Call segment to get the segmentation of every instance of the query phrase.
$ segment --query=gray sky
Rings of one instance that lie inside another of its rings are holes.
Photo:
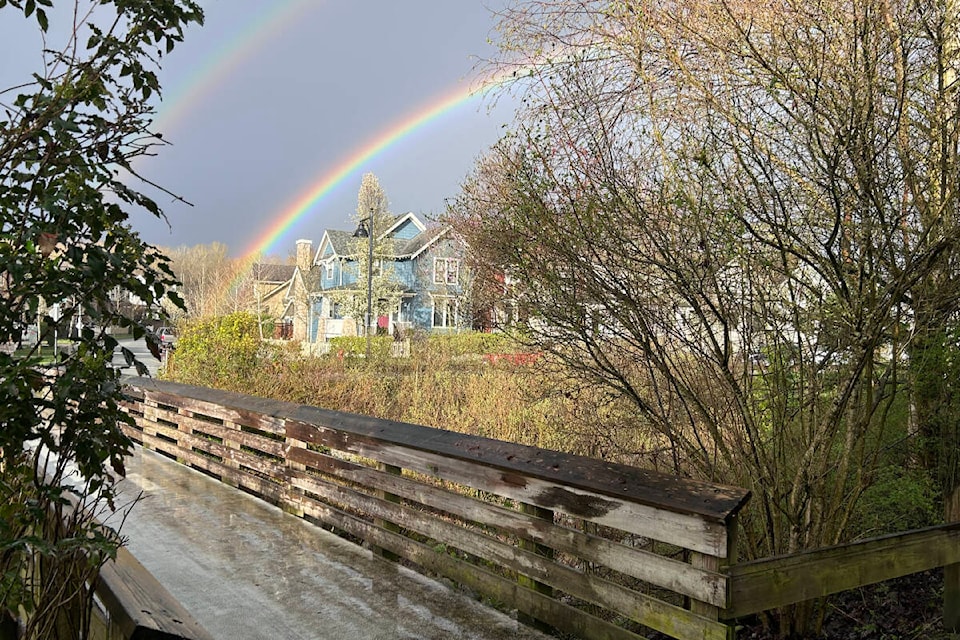
[[[240,255],[262,241],[281,218],[293,212],[297,198],[335,176],[341,177],[270,246],[269,253],[284,258],[301,236],[319,241],[324,228],[349,228],[362,173],[376,173],[395,213],[411,211],[428,215],[440,213],[480,154],[501,135],[512,116],[511,103],[504,99],[493,111],[491,98],[474,97],[428,120],[343,172],[359,151],[389,140],[400,122],[416,118],[447,95],[476,85],[476,59],[491,56],[495,21],[487,7],[501,5],[503,0],[200,0],[206,11],[206,25],[189,31],[184,43],[163,61],[164,104],[159,106],[158,128],[173,145],[161,149],[158,157],[141,160],[137,169],[196,205],[189,207],[157,195],[169,218],[170,227],[141,215],[132,222],[148,242],[171,246],[221,242]],[[0,41],[5,49],[0,61],[0,88],[22,81],[39,60],[39,43],[34,26],[9,8],[0,11]]]

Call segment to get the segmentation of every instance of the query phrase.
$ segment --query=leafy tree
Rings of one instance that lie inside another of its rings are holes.
[[[502,14],[502,65],[516,65],[527,109],[515,130],[480,161],[450,215],[480,261],[495,265],[524,287],[518,294],[535,345],[567,364],[575,382],[594,382],[634,408],[652,445],[671,452],[675,471],[747,486],[755,497],[744,522],[746,556],[759,557],[842,541],[859,497],[908,435],[921,435],[931,446],[921,448],[948,496],[956,489],[956,402],[949,391],[957,311],[958,176],[957,17],[952,3],[797,1],[770,4],[746,2],[596,2],[515,2]],[[783,615],[781,633],[803,633],[812,622],[802,609]]]
[[[104,329],[114,324],[131,328],[136,337],[144,336],[144,327],[115,302],[117,290],[131,292],[148,304],[159,306],[175,282],[166,259],[141,240],[127,223],[131,210],[163,216],[152,197],[132,187],[140,177],[131,162],[161,143],[160,135],[151,131],[151,99],[161,91],[154,69],[158,60],[181,42],[186,26],[203,21],[200,6],[189,0],[105,0],[54,12],[52,0],[0,0],[0,11],[21,13],[44,33],[58,20],[66,21],[67,41],[61,49],[46,42],[45,65],[23,83],[0,92],[0,344],[17,349],[0,351],[0,570],[0,635],[15,636],[18,618],[24,638],[84,638],[92,577],[120,543],[116,533],[96,527],[87,514],[72,509],[71,500],[113,508],[114,480],[122,474],[130,443],[119,428],[128,418],[118,407],[122,396],[119,374],[108,365],[117,342]],[[48,309],[58,302],[64,315],[80,316],[89,323],[79,334],[75,352],[51,368],[39,345],[23,341],[25,322],[39,322],[42,342],[53,337],[56,320]]]

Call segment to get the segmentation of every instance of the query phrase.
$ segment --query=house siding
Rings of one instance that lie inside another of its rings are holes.
[[[463,308],[465,304],[463,282],[465,272],[462,265],[463,244],[436,228],[426,229],[413,214],[405,214],[406,218],[390,231],[390,236],[396,243],[396,251],[403,253],[392,260],[386,259],[386,267],[392,271],[392,278],[405,293],[401,300],[399,320],[404,327],[411,325],[421,330],[446,332],[459,330],[463,323]],[[352,334],[351,320],[344,321],[334,316],[329,291],[337,289],[353,289],[359,287],[356,262],[347,254],[353,245],[347,231],[326,230],[313,270],[311,302],[300,332],[311,342],[323,341],[349,330]],[[458,279],[456,283],[434,283],[434,262],[435,258],[453,259],[458,261]],[[438,299],[443,306],[438,317],[450,326],[434,327],[434,305]],[[451,304],[460,308],[460,322],[452,322]],[[394,315],[391,322],[399,319]]]

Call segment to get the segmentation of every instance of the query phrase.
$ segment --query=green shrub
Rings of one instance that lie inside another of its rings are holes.
[[[344,356],[349,356],[356,357],[365,355],[366,351],[367,339],[361,336],[352,336],[348,337],[336,337],[331,340],[330,354],[337,357]],[[390,355],[393,338],[388,336],[377,336],[370,339],[371,349],[371,357],[386,357]]]
[[[469,355],[473,354],[482,355],[496,353],[511,353],[522,349],[521,345],[512,338],[502,333],[467,332],[455,334],[430,334],[426,340],[425,344],[421,343],[426,348],[439,353],[455,356]]]
[[[854,538],[864,538],[933,525],[941,521],[936,483],[924,470],[902,468],[897,466],[888,466],[880,469],[875,480],[863,493],[851,523],[851,532]]]
[[[269,351],[260,337],[260,328],[256,317],[250,313],[240,312],[225,316],[201,319],[185,323],[181,328],[176,350],[170,356],[165,373],[165,377],[189,384],[241,391],[247,388],[248,380],[261,376],[264,362],[270,359]]]

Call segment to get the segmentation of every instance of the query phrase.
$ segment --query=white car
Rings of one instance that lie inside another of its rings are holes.
[[[176,334],[174,328],[170,327],[161,327],[156,330],[156,334],[162,347],[166,349],[171,349],[175,347],[176,341]]]

